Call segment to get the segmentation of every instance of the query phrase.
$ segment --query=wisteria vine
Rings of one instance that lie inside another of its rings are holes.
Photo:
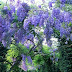
[[[51,46],[52,44],[50,38],[51,40],[51,36],[55,36],[56,38],[55,34],[58,34],[56,33],[58,30],[59,34],[56,36],[60,39],[64,37],[66,38],[66,42],[67,41],[71,40],[72,42],[72,14],[68,12],[64,11],[60,11],[62,10],[59,8],[53,8],[51,14],[47,11],[49,10],[33,10],[33,14],[31,16],[29,13],[31,10],[30,5],[29,7],[27,3],[21,3],[19,7],[18,7],[16,11],[15,6],[11,5],[10,4],[9,8],[6,6],[5,5],[1,11],[0,18],[0,42],[2,42],[2,43],[6,48],[6,46],[9,47],[9,45],[13,43],[15,41],[16,44],[20,43],[24,45],[28,48],[28,45],[33,45],[33,46],[28,53],[37,48],[36,47],[38,47],[43,40],[43,38],[47,38],[46,39],[48,46]],[[25,63],[25,59],[27,58],[29,63],[33,64],[32,63],[32,60],[30,56],[27,56],[23,54],[21,55],[22,59],[22,62],[20,63],[22,63],[20,67],[24,70],[27,71],[27,67]],[[41,26],[44,30],[43,34],[44,36],[45,37],[40,36],[40,33],[36,31],[35,32],[36,27],[40,28],[41,30]],[[39,40],[38,44],[37,45],[37,46],[34,44],[34,40],[36,36],[37,40]],[[64,0],[60,0],[59,2],[62,4],[66,3],[68,1]],[[52,6],[52,2],[49,2],[49,8],[53,7]],[[27,41],[31,41],[30,42],[26,43]],[[43,0],[43,4],[44,2],[44,0]],[[41,8],[41,7],[42,6],[38,7]],[[36,11],[36,15],[35,13]],[[26,45],[27,44],[27,47]]]

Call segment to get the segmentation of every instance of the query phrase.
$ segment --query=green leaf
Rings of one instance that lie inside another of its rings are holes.
[[[70,21],[68,25],[69,26],[70,26],[71,28],[72,24]]]

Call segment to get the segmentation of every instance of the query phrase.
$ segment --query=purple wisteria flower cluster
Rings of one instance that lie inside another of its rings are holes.
[[[22,3],[20,7],[17,9],[17,13],[18,19],[19,21],[23,21],[26,17],[27,16],[29,15],[27,14],[30,9],[30,8],[26,3]]]
[[[16,44],[20,43],[24,45],[26,43],[27,45],[26,46],[30,51],[33,50],[34,47],[34,49],[41,44],[43,40],[42,38],[42,41],[40,41],[41,37],[40,34],[45,36],[44,38],[46,38],[47,44],[49,46],[51,46],[52,45],[51,36],[53,36],[57,35],[58,32],[58,36],[60,39],[64,37],[65,37],[67,42],[68,40],[72,41],[72,14],[68,12],[64,11],[62,11],[58,8],[53,8],[52,13],[48,13],[50,12],[47,10],[33,10],[33,11],[30,8],[27,3],[21,3],[19,7],[18,7],[16,11],[15,6],[12,5],[11,4],[9,9],[7,6],[4,6],[1,12],[0,19],[0,42],[2,42],[2,43],[6,48],[6,46],[9,47],[9,45],[15,42]],[[22,59],[22,62],[20,67],[25,71],[27,71],[26,60],[27,57],[28,63],[31,63],[32,65],[32,60],[30,56],[28,54],[28,56],[23,54],[21,55]],[[35,32],[36,27],[42,28],[41,27],[44,29],[44,33],[43,34]],[[37,37],[38,42],[39,41],[37,46],[35,46],[34,42],[34,38]],[[60,0],[60,3],[63,4],[67,2],[66,0]],[[28,40],[30,41],[30,45],[34,45],[31,50],[30,50]],[[49,2],[49,8],[53,7],[52,6],[52,2]],[[32,15],[28,13],[31,11],[33,12],[33,13]],[[44,4],[45,2],[45,0],[41,0],[43,1]],[[36,15],[35,13],[34,15],[34,11],[36,11]],[[15,0],[10,0],[13,1]]]
[[[60,38],[65,37],[67,38],[65,39],[70,38],[68,39],[72,41],[71,38],[72,26],[69,25],[72,24],[72,17],[70,13],[66,12],[61,12],[60,9],[56,8],[55,7],[52,11],[52,13],[50,17],[48,17],[48,19],[45,30],[44,31],[45,37],[46,35],[46,40],[49,41],[52,35],[55,33],[54,30],[58,30],[60,33]]]

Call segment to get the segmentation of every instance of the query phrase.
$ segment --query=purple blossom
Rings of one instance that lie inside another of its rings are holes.
[[[31,21],[32,25],[37,26],[40,21],[40,17],[37,15],[35,15],[31,17]]]
[[[63,37],[63,35],[64,35],[66,31],[65,30],[62,26],[60,29],[60,36]]]
[[[48,41],[49,39],[50,41],[51,36],[53,33],[53,28],[52,28],[47,24],[45,29],[44,32],[46,39],[47,43]]]
[[[56,8],[58,9],[54,8],[52,11],[52,16],[58,19],[59,18],[60,10],[61,9]]]
[[[22,60],[25,61],[26,59],[26,55],[22,54],[21,53]]]
[[[46,39],[47,42],[51,37],[51,35],[48,31],[50,30],[46,28],[45,28],[44,32]]]
[[[47,44],[50,48],[52,45],[52,41],[50,40],[48,40]]]
[[[65,34],[66,38],[70,35],[71,29],[70,27],[69,27],[64,30],[66,31]]]
[[[12,11],[10,10],[8,10],[7,13],[9,17],[12,17]]]
[[[48,29],[46,28],[45,27],[44,34],[47,34],[48,33]]]
[[[22,6],[25,10],[25,12],[27,12],[31,9],[30,8],[27,3],[23,3],[21,4]]]
[[[3,9],[6,10],[9,8],[6,6],[5,5]]]
[[[7,11],[7,16],[6,17],[8,18],[5,18],[9,20],[5,20],[11,22],[13,21],[12,11],[10,10]]]
[[[30,9],[30,7],[25,3],[20,4],[23,5],[17,9],[17,12],[18,20],[22,22],[26,17],[27,16],[29,15],[27,14]]]
[[[70,22],[70,14],[67,12],[65,12],[64,17],[64,21],[68,23]]]
[[[41,17],[44,12],[45,11],[40,10],[38,14],[38,16],[40,16]]]
[[[13,62],[17,61],[16,60],[16,58],[12,58]]]
[[[61,10],[64,6],[65,8],[65,4],[60,4],[60,5]]]
[[[53,49],[53,53],[54,52],[58,49]]]
[[[55,58],[55,61],[58,61],[58,58]]]
[[[2,41],[2,37],[4,29],[3,26],[3,19],[0,15],[0,41]]]
[[[54,59],[52,56],[51,58],[52,62]]]
[[[23,21],[24,18],[25,20],[26,14],[24,11],[26,10],[22,8],[18,8],[17,11],[18,20],[21,21]]]
[[[10,8],[13,14],[14,12],[15,14],[15,6],[11,5],[10,4]]]
[[[52,26],[53,28],[54,24],[54,18],[52,16],[48,18],[48,26]]]
[[[41,5],[38,5],[39,8],[41,8]]]
[[[48,4],[50,9],[52,6],[52,2],[49,2]]]
[[[67,40],[65,43],[66,44],[68,44]]]
[[[10,2],[16,1],[14,0],[10,0]]]
[[[2,41],[2,33],[0,33],[0,41]]]
[[[21,0],[17,0],[16,6],[17,5],[18,7],[21,3]]]
[[[49,33],[52,34],[53,34],[53,28],[49,27]]]
[[[60,16],[59,19],[61,23],[64,22],[64,16],[65,12],[61,12],[59,16]]]
[[[60,1],[63,5],[66,1],[67,0],[60,0]]]
[[[41,17],[44,19],[47,19],[49,16],[48,11],[44,12],[46,13],[43,13]]]
[[[6,25],[5,29],[8,30],[10,29],[11,25],[9,21],[5,21],[5,27]]]
[[[41,18],[39,24],[40,27],[44,25],[44,20],[45,19]]]
[[[30,44],[29,43],[30,42],[24,44],[29,50]]]
[[[24,34],[21,41],[21,44],[24,44],[25,40],[26,42],[25,36]]]
[[[16,58],[12,58],[13,64],[11,65],[14,65],[16,60]]]
[[[69,41],[69,37],[67,37],[66,40]]]
[[[72,32],[70,35],[70,39],[72,42]]]
[[[29,34],[28,36],[27,34],[27,39],[29,39],[33,41],[34,37],[34,35],[30,33]]]
[[[24,22],[23,28],[25,29],[29,29],[28,28],[30,22],[30,19],[25,19]]]
[[[56,19],[55,24],[55,28],[58,30],[60,30],[61,25],[60,21]]]
[[[27,71],[27,67],[25,61],[23,61],[22,60],[21,65],[20,67],[25,71]]]
[[[7,33],[5,32],[3,32],[2,36],[3,40],[5,38],[7,38]]]
[[[13,23],[13,28],[17,28],[17,27],[16,23]]]
[[[61,27],[60,30],[60,35],[62,38],[63,34],[66,38],[70,35],[71,29],[70,27],[65,29],[66,28]]]
[[[45,3],[45,0],[42,0],[43,3]]]
[[[23,36],[23,31],[24,30],[20,29],[15,33],[15,39],[18,39],[16,40],[21,41]]]
[[[5,48],[7,44],[5,40],[2,40],[2,43]]]
[[[30,0],[31,3],[35,4],[35,0]]]
[[[32,65],[32,60],[30,56],[27,56],[28,63],[31,63]]]

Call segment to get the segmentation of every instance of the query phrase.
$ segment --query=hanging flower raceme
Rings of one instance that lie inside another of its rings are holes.
[[[30,9],[30,8],[26,3],[22,3],[21,5],[17,10],[17,12],[18,20],[22,22],[26,17],[27,15],[28,17],[28,12]]]
[[[2,37],[3,31],[3,24],[2,20],[3,22],[1,15],[0,18],[0,41],[2,41]]]
[[[28,30],[31,25],[35,26],[33,27],[39,26],[40,26],[40,27],[44,25],[45,19],[46,21],[49,16],[48,11],[44,12],[45,11],[38,11],[38,15],[32,15],[32,16],[27,18],[27,19],[24,20],[24,23],[23,28],[27,30]]]
[[[72,17],[70,13],[66,12],[61,12],[60,9],[56,8],[55,7],[52,11],[52,14],[48,17],[46,27],[44,31],[45,37],[46,37],[46,41],[47,41],[49,46],[50,46],[49,43],[50,43],[50,39],[53,34],[55,34],[55,30],[59,32],[60,34],[58,34],[58,37],[60,35],[61,39],[62,37],[66,37],[67,40],[68,36],[70,41],[71,39],[71,35],[70,34],[72,30],[71,26],[68,25],[71,25],[72,21],[71,20]],[[57,32],[56,31],[56,33],[57,33]],[[49,42],[48,43],[48,41],[49,41]]]
[[[60,20],[56,19],[55,24],[55,29],[60,30],[62,24],[61,24]]]
[[[23,69],[25,71],[29,70],[28,69],[26,63],[26,57],[28,61],[28,63],[32,64],[32,60],[30,56],[27,56],[23,54],[20,56],[22,57],[22,61],[20,66],[19,67]]]
[[[60,10],[61,9],[56,8],[58,9],[54,8],[52,11],[52,16],[58,19],[59,18]]]
[[[72,32],[70,35],[70,39],[72,42]]]
[[[11,5],[10,6],[11,12],[14,13],[15,13],[15,6]]]
[[[21,68],[25,71],[27,71],[27,67],[25,61],[26,56],[22,54],[21,57],[22,55],[22,60],[20,68]]]
[[[71,22],[70,21],[70,14],[67,12],[65,12],[64,17],[64,21],[67,23]]]
[[[52,2],[49,2],[48,4],[50,9],[52,6]]]

